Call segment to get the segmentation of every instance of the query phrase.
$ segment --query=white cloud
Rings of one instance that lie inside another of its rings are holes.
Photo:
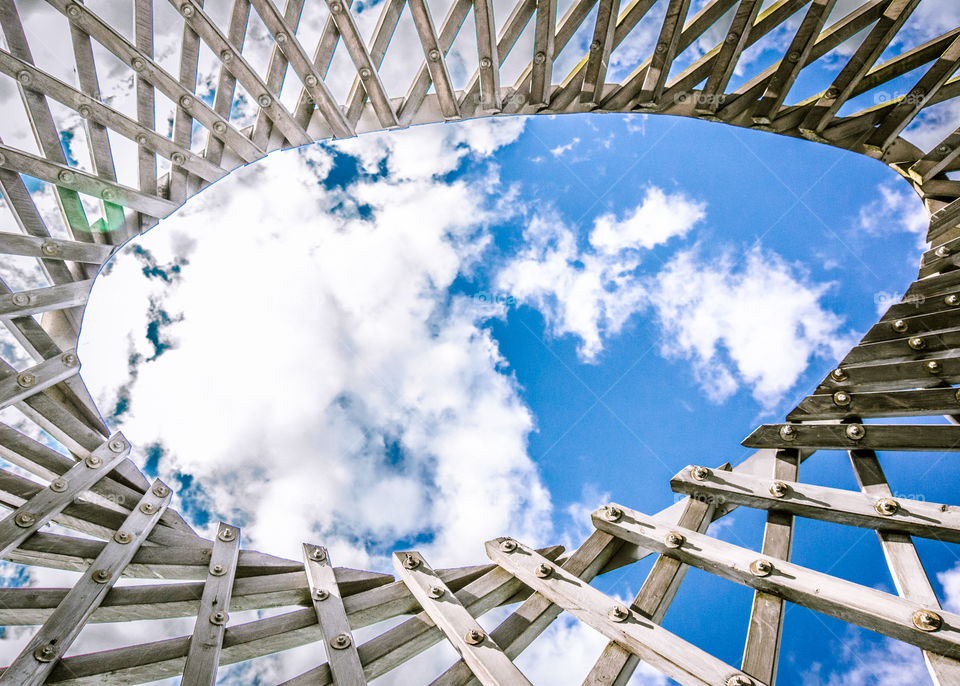
[[[649,249],[667,242],[674,237],[681,237],[705,217],[705,204],[690,199],[681,193],[668,194],[658,187],[650,187],[645,190],[643,200],[622,219],[618,220],[613,214],[607,214],[597,218],[589,239],[592,246],[603,253],[614,253],[637,247]]]
[[[814,356],[836,359],[854,342],[851,336],[841,332],[842,318],[822,306],[820,300],[832,284],[815,284],[798,268],[788,263],[775,253],[755,248],[746,254],[744,264],[739,267],[729,253],[701,256],[697,250],[687,250],[676,254],[660,274],[651,290],[651,298],[664,333],[662,351],[664,356],[689,360],[706,394],[717,402],[726,398],[743,385],[752,386],[754,398],[765,405],[771,405],[796,382]]]
[[[803,686],[885,686],[897,684],[925,684],[931,682],[920,649],[905,643],[887,638],[879,645],[867,647],[857,635],[850,635],[836,646],[840,664],[834,669],[826,669],[822,663],[814,662],[801,675]]]

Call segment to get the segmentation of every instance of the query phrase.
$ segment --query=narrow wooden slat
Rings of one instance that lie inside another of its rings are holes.
[[[604,519],[601,510],[593,514],[593,521],[597,527],[619,537],[678,559],[688,564],[748,587],[776,595],[808,608],[934,652],[955,656],[960,655],[960,616],[940,611],[942,625],[938,631],[925,631],[913,623],[917,613],[934,612],[922,605],[877,590],[777,559],[678,527],[666,526],[641,513],[616,505],[625,515],[615,523]],[[668,543],[669,534],[678,534],[683,538],[675,548],[675,538]]]
[[[194,94],[190,100],[181,98],[182,102],[177,102],[174,115],[173,138],[174,143],[189,150],[191,146],[193,129],[193,118],[190,112],[190,106],[196,97],[200,38],[189,23],[185,22],[183,28],[179,44],[180,50],[179,75],[178,80],[181,86],[189,93]],[[171,166],[169,174],[168,193],[170,199],[176,202],[183,202],[190,191],[195,192],[195,183],[188,190],[189,172],[175,162]],[[204,0],[194,0],[198,7],[203,7]]]
[[[857,83],[870,69],[918,5],[920,0],[893,0],[864,40],[844,66],[829,88],[810,110],[800,127],[802,131],[815,135],[826,129],[837,112],[849,98]]]
[[[776,70],[767,82],[763,95],[753,111],[753,120],[758,123],[769,124],[775,119],[778,111],[801,70],[806,65],[812,50],[829,15],[836,4],[836,0],[813,0],[808,8],[806,13],[783,58],[778,64]]]
[[[21,291],[7,295],[0,296],[0,317],[22,317],[82,305],[86,303],[93,279]]]
[[[934,360],[884,361],[870,364],[839,367],[826,377],[817,388],[817,393],[832,393],[839,390],[851,392],[901,390],[937,387],[945,383],[957,383],[960,379],[960,359],[952,354],[948,357],[940,354]]]
[[[461,656],[483,686],[530,685],[530,683],[513,663],[494,642],[430,567],[420,554],[413,552],[394,552],[393,557],[394,568],[427,614],[440,629]]]
[[[265,78],[265,82],[270,92],[279,94],[282,90],[288,69],[289,61],[274,36],[275,43],[272,48]],[[259,147],[272,149],[279,141],[280,135],[276,134],[271,120],[264,111],[259,110],[253,127],[252,138]],[[304,0],[286,0],[282,17],[283,25],[290,29],[289,34],[280,31],[283,36],[293,36],[296,41],[296,34],[302,14]]]
[[[646,663],[684,685],[714,686],[725,682],[738,671],[659,626],[646,621],[643,617],[571,574],[554,565],[531,549],[511,539],[496,539],[485,544],[488,557],[541,594],[602,634],[626,647]]]
[[[60,662],[60,658],[69,648],[93,612],[97,608],[155,525],[169,502],[172,491],[157,479],[128,517],[114,539],[108,542],[89,570],[79,579],[50,617],[13,662],[0,676],[0,684],[23,686],[43,683]]]
[[[194,631],[192,635],[181,682],[182,686],[211,686],[215,683],[225,628],[229,618],[230,605],[240,546],[240,529],[221,522],[214,541],[206,580],[200,601]]]
[[[952,451],[960,448],[960,427],[945,425],[881,425],[877,424],[823,425],[798,425],[762,425],[743,441],[744,446],[755,448],[801,447],[823,449],[864,449],[902,451]],[[786,440],[780,435],[784,426],[792,427],[792,439]]]
[[[47,238],[0,232],[0,254],[15,255],[34,257],[41,259],[78,261],[96,265],[101,265],[112,255],[114,248],[110,246],[73,241],[66,239]]]
[[[960,128],[958,128],[941,141],[919,160],[910,166],[909,173],[915,180],[921,183],[928,182],[939,174],[955,166],[960,154]]]
[[[555,57],[555,44],[557,5],[557,0],[537,0],[536,17],[529,102],[533,105],[545,105],[549,104],[552,88],[552,78],[553,64]]]
[[[70,350],[60,356],[52,358],[24,370],[14,377],[8,377],[0,381],[0,409],[21,401],[75,375],[79,372],[79,364],[75,350]]]
[[[304,566],[310,591],[310,595],[324,642],[324,648],[335,683],[339,686],[366,686],[366,680],[339,586],[334,575],[327,548],[303,543]]]
[[[496,112],[502,109],[500,89],[500,59],[497,47],[496,25],[492,0],[473,0],[474,14],[480,74],[480,96],[479,110],[486,112]]]
[[[706,113],[714,113],[718,109],[723,95],[741,54],[748,44],[749,35],[758,15],[762,2],[758,0],[741,0],[716,59],[706,83],[695,104],[697,110]]]
[[[844,392],[838,397],[833,394],[812,395],[807,397],[793,410],[787,416],[788,421],[799,421],[825,419],[838,419],[850,417],[867,417],[872,418],[906,416],[941,415],[960,413],[960,399],[955,388],[936,388],[919,390],[857,393]]]
[[[213,109],[216,114],[224,119],[229,121],[236,85],[236,79],[230,71],[221,63],[214,98]],[[233,0],[233,5],[226,37],[229,42],[242,52],[249,16],[250,0]],[[224,150],[224,143],[223,134],[226,130],[224,126],[218,126],[208,133],[204,154],[205,158],[214,164],[219,165],[222,159]]]
[[[408,4],[417,29],[419,38],[422,45],[427,67],[436,92],[443,116],[447,119],[455,119],[460,117],[460,112],[457,100],[447,68],[445,58],[445,53],[438,39],[430,11],[425,0],[408,0]]]
[[[678,53],[681,32],[690,4],[690,0],[669,0],[666,12],[656,44],[638,96],[639,103],[643,104],[658,101],[661,95],[674,59]]]
[[[927,240],[930,241],[949,229],[957,225],[960,220],[960,199],[956,199],[947,205],[931,215],[930,224],[928,230]]]
[[[614,33],[620,4],[619,0],[599,0],[592,41],[589,46],[589,54],[579,100],[583,104],[597,105],[601,99],[611,52],[613,48]]]
[[[134,0],[134,35],[136,51],[152,60],[154,55],[153,46],[153,0]],[[155,133],[155,94],[153,84],[138,72],[135,77],[137,122],[149,133]],[[138,177],[140,191],[151,194],[158,193],[156,151],[138,140]],[[139,228],[141,232],[152,226],[155,220],[141,213],[139,217]]]
[[[398,24],[406,0],[387,0],[383,5],[374,30],[369,49],[370,58],[376,70],[381,67],[392,36]],[[348,121],[354,126],[359,119],[366,99],[366,92],[358,76],[352,85],[347,99],[346,116]],[[421,36],[421,43],[425,44]]]

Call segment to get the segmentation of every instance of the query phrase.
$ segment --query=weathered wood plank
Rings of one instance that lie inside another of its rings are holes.
[[[52,358],[22,371],[14,377],[8,377],[0,380],[0,408],[14,404],[61,382],[77,374],[79,370],[79,363],[75,351],[71,350],[57,357]]]
[[[960,444],[960,427],[948,425],[902,425],[854,424],[832,425],[778,424],[774,425],[763,425],[754,431],[742,444],[754,448],[777,448],[800,447],[822,449],[864,449],[902,451],[955,451]]]
[[[592,41],[591,41],[579,99],[582,104],[597,105],[601,99],[611,52],[614,46],[614,36],[620,4],[619,0],[599,0]]]
[[[787,415],[787,421],[797,421],[862,417],[874,418],[904,416],[945,415],[960,413],[960,399],[954,387],[903,391],[852,393],[842,392],[807,396],[798,406]]]
[[[480,75],[480,96],[479,110],[487,112],[498,112],[502,107],[500,88],[500,60],[497,44],[496,25],[492,0],[473,0],[474,14]]]
[[[419,38],[422,45],[427,67],[437,95],[443,116],[447,119],[455,119],[460,117],[459,107],[446,64],[445,53],[439,41],[429,8],[424,0],[408,0],[408,4],[417,29]]]
[[[674,59],[679,52],[680,38],[683,27],[690,4],[690,0],[669,0],[666,12],[656,44],[638,96],[638,103],[653,103],[659,100],[661,95]]]

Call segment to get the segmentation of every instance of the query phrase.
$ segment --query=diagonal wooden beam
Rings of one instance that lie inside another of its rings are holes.
[[[430,76],[436,92],[442,114],[445,119],[456,119],[460,117],[460,111],[457,99],[446,64],[445,53],[439,41],[429,8],[424,0],[407,0],[417,30]]]
[[[555,45],[557,10],[557,0],[537,0],[535,30],[529,102],[533,105],[546,105],[550,99],[552,88],[552,74],[554,60],[556,56]]]
[[[638,103],[642,105],[658,102],[661,95],[674,59],[679,52],[680,38],[684,23],[690,4],[690,0],[669,0],[665,15],[655,47],[638,96]]]
[[[585,71],[579,100],[581,104],[597,105],[602,98],[602,93],[610,58],[614,45],[614,36],[620,4],[619,0],[599,0],[593,35],[589,48],[589,54]]]
[[[706,83],[696,102],[697,111],[711,114],[716,112],[721,102],[724,93],[742,52],[749,44],[749,34],[754,25],[762,3],[762,0],[741,0],[724,40],[717,55]]]
[[[383,4],[381,12],[374,30],[369,49],[369,55],[375,72],[380,69],[394,32],[397,27],[406,0],[387,0]],[[348,121],[355,125],[360,118],[364,104],[368,97],[359,76],[354,81],[347,99],[346,114]]]
[[[480,73],[480,95],[479,110],[487,112],[498,112],[502,107],[500,89],[500,60],[497,43],[496,25],[492,0],[473,0],[475,28],[477,41],[478,61]]]

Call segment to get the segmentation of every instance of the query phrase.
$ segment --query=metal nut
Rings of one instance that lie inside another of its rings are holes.
[[[843,391],[838,391],[833,394],[833,400],[834,404],[840,407],[845,407],[850,405],[851,400],[851,396],[847,392]]]
[[[546,578],[550,577],[553,572],[553,568],[551,565],[544,563],[540,563],[535,570],[535,575],[540,578]]]
[[[222,121],[216,121],[213,125],[213,129],[216,133],[221,135],[225,133],[227,129],[227,125]]]
[[[82,118],[87,119],[91,116],[92,112],[90,107],[87,105],[80,105],[78,109],[78,113]]]
[[[598,52],[601,47],[601,43],[597,40],[593,40],[590,45],[589,48],[591,52]]]
[[[122,531],[117,531],[114,535],[114,539],[117,543],[122,544],[129,544],[132,540],[132,536],[130,533],[120,530]]]
[[[132,58],[131,63],[132,68],[136,71],[141,71],[146,67],[144,60],[141,58],[136,56]]]
[[[142,146],[146,144],[148,140],[147,136],[143,134],[138,134],[135,139],[138,144]]]
[[[84,462],[87,467],[92,469],[96,469],[102,466],[103,462],[102,458],[99,455],[91,454],[85,458]]]
[[[59,493],[65,492],[68,486],[68,482],[62,478],[57,478],[50,482],[49,487],[52,491]]]
[[[665,537],[665,543],[667,547],[672,548],[680,548],[685,541],[685,537],[679,533],[673,532],[669,532]]]
[[[41,251],[44,255],[51,256],[57,255],[59,251],[59,247],[58,244],[52,241],[45,241],[41,246]]]
[[[410,570],[415,569],[420,566],[420,562],[419,558],[407,552],[403,558],[402,565],[404,568]]]
[[[211,566],[209,570],[210,575],[215,576],[224,576],[227,570],[225,565],[218,563]]]
[[[334,637],[330,642],[331,647],[337,650],[342,650],[348,648],[352,642],[350,636],[344,632]]]
[[[439,586],[431,586],[428,590],[427,594],[429,598],[434,599],[438,599],[442,597],[445,592],[443,588]]]
[[[656,53],[659,54],[666,52],[668,47],[666,43],[662,42],[661,42],[656,45],[655,50]]]
[[[615,622],[623,622],[630,616],[630,612],[628,608],[622,605],[614,605],[608,612],[608,617]]]
[[[209,618],[210,623],[215,625],[220,626],[226,625],[229,619],[228,613],[224,611],[220,610],[211,614]]]
[[[319,82],[317,77],[312,74],[307,74],[304,78],[305,85],[309,87],[313,87],[317,86]]]
[[[487,635],[482,630],[476,629],[471,629],[466,632],[464,638],[465,642],[471,645],[478,645],[483,642]]]
[[[233,54],[230,50],[226,49],[221,51],[219,55],[221,62],[226,63],[230,63],[233,59]]]
[[[272,99],[269,94],[263,93],[258,96],[257,99],[258,104],[261,108],[265,108],[270,107],[272,103]]]
[[[942,369],[941,363],[936,360],[930,360],[925,365],[927,372],[934,375],[941,373]]]
[[[726,686],[753,686],[754,682],[750,678],[746,676],[741,674],[737,674],[730,677],[726,682]]]
[[[32,78],[30,73],[26,70],[22,70],[17,73],[17,78],[20,83],[27,85],[31,82]]]
[[[189,18],[194,16],[196,11],[194,7],[189,3],[183,3],[180,8],[182,15]]]
[[[335,2],[330,5],[330,11],[334,13],[339,13],[343,11],[343,5],[339,2]]]
[[[770,485],[769,491],[773,497],[782,498],[786,496],[789,492],[789,488],[786,483],[779,481],[775,481]]]
[[[173,164],[179,165],[183,165],[185,163],[186,159],[184,154],[180,152],[173,152],[170,158]]]
[[[281,44],[286,42],[288,37],[286,33],[282,32],[278,32],[275,36],[275,38],[276,42]]]
[[[537,52],[534,57],[534,62],[539,65],[545,63],[546,57],[545,53],[541,52]]]
[[[891,326],[893,330],[898,333],[904,333],[909,329],[907,322],[902,319],[898,319],[891,323]]]
[[[516,541],[512,539],[504,539],[499,543],[499,548],[502,552],[511,553],[517,549],[518,545]]]
[[[435,62],[439,61],[441,54],[438,49],[434,48],[429,51],[428,56],[428,60]]]
[[[22,307],[28,305],[30,301],[30,297],[24,293],[17,293],[12,296],[12,301],[14,305]]]
[[[149,515],[155,514],[158,509],[156,505],[150,502],[145,502],[140,505],[139,510],[143,513]]]
[[[110,201],[114,200],[116,196],[114,191],[108,188],[102,191],[101,196],[104,200]]]
[[[701,466],[693,466],[690,471],[691,471],[691,475],[694,479],[699,481],[703,481],[710,475],[710,471],[708,468]]]
[[[372,73],[370,69],[364,67],[359,70],[359,74],[360,78],[364,80],[369,79]]]
[[[851,424],[846,427],[845,432],[847,437],[852,440],[861,440],[865,435],[865,431],[864,427],[860,424]]]
[[[313,594],[313,597],[315,600],[322,601],[326,600],[330,595],[328,591],[321,588],[316,588]]]
[[[602,513],[603,518],[608,521],[613,522],[619,521],[623,516],[623,510],[614,505],[609,505],[604,507]]]
[[[35,385],[36,381],[36,376],[33,374],[28,372],[24,372],[17,375],[17,383],[20,387],[25,388],[29,388]]]
[[[799,61],[800,57],[800,53],[797,51],[790,51],[787,55],[787,61],[796,63],[795,62]]]
[[[93,572],[91,579],[95,582],[102,584],[109,582],[112,577],[111,571],[104,569],[98,569]]]
[[[480,58],[479,66],[483,69],[487,69],[491,68],[492,64],[491,58],[486,57]]]
[[[914,625],[920,630],[930,632],[936,631],[942,627],[942,617],[937,613],[926,609],[922,609],[915,612],[912,617]]]
[[[161,498],[165,498],[170,493],[170,489],[162,483],[157,483],[152,487],[152,492],[156,497]]]
[[[113,452],[117,453],[121,453],[126,447],[126,443],[123,439],[119,438],[113,438],[108,444],[108,448]]]
[[[797,428],[790,424],[781,426],[779,433],[780,438],[786,441],[791,441],[796,439],[798,434]]]
[[[768,576],[773,570],[773,566],[770,561],[761,558],[750,563],[750,570],[753,575],[760,577]]]
[[[838,382],[846,380],[848,377],[846,371],[839,367],[831,371],[830,375],[833,380]]]
[[[217,537],[220,541],[225,542],[231,542],[235,540],[237,536],[236,530],[232,528],[224,527],[219,529]]]
[[[916,350],[923,350],[926,346],[926,341],[922,337],[916,336],[908,339],[908,345],[911,349]]]
[[[66,9],[68,16],[75,18],[79,17],[81,13],[79,6],[75,4],[69,4]]]
[[[14,516],[14,523],[19,527],[24,528],[28,528],[36,523],[36,517],[32,513],[26,512],[21,512]]]
[[[319,562],[325,561],[327,557],[326,552],[323,548],[318,547],[311,550],[309,555],[310,559]]]
[[[180,107],[186,109],[190,108],[193,104],[193,98],[188,95],[184,95],[179,98],[179,103]]]
[[[944,297],[944,302],[945,304],[952,307],[960,305],[960,295],[956,294],[950,294]]]
[[[36,660],[44,663],[53,661],[57,654],[55,648],[51,645],[44,645],[35,649],[33,655]]]
[[[74,173],[68,170],[61,170],[58,175],[58,179],[63,183],[72,183],[75,177]]]
[[[899,503],[895,500],[891,498],[883,498],[878,500],[877,500],[874,506],[876,511],[880,514],[886,516],[893,516],[899,509]]]

